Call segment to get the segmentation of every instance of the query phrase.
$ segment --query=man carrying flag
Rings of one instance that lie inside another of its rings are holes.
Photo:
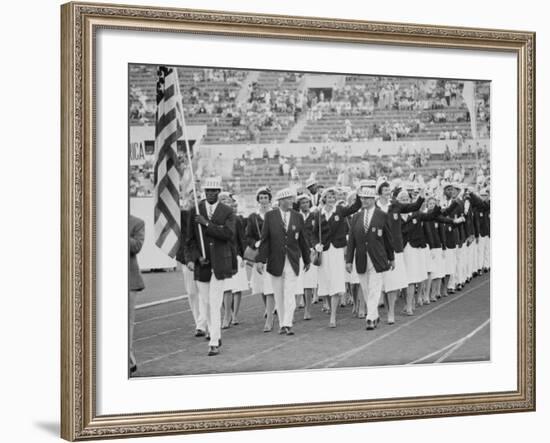
[[[218,196],[222,189],[221,178],[215,177],[204,179],[203,188],[206,199],[198,203],[198,210],[194,208],[190,210],[186,252],[186,262],[189,269],[194,272],[194,277],[197,282],[199,297],[199,325],[205,317],[209,335],[209,356],[218,355],[221,344],[221,315],[220,311],[225,289],[225,279],[231,278],[237,268],[237,260],[236,255],[231,245],[236,233],[236,221],[235,214],[232,208],[218,201]]]

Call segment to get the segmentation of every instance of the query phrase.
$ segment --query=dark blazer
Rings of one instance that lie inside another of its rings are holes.
[[[246,225],[245,236],[246,245],[251,247],[253,249],[257,249],[255,245],[257,241],[261,240],[261,234],[264,222],[264,220],[258,213],[254,212],[249,215],[248,220]]]
[[[129,291],[139,291],[145,288],[137,259],[137,255],[143,246],[145,234],[145,224],[143,220],[130,214],[129,221]]]
[[[331,244],[336,248],[342,248],[346,246],[347,242],[348,226],[346,218],[358,211],[361,207],[361,202],[358,196],[352,205],[347,206],[341,205],[336,205],[335,209],[331,216],[327,220],[321,209],[317,216],[317,223],[320,219],[321,227],[321,233],[323,248],[324,251],[328,250]]]
[[[304,232],[309,245],[312,247],[316,244],[320,242],[319,235],[319,226],[317,222],[317,215],[314,211],[310,211],[307,216],[304,220],[304,227],[305,231]],[[300,214],[303,219],[303,216],[300,212]]]
[[[236,228],[235,237],[233,241],[234,246],[236,254],[242,258],[243,258],[246,245],[245,231],[246,221],[242,216],[236,214]]]
[[[427,243],[423,227],[423,222],[433,220],[441,213],[441,209],[438,205],[433,210],[425,213],[420,211],[416,211],[409,216],[406,221],[403,221],[402,230],[404,245],[410,244],[413,248],[422,248],[426,247]]]
[[[490,201],[483,201],[480,197],[473,193],[470,193],[469,196],[471,203],[475,210],[474,215],[478,220],[479,228],[479,235],[482,237],[490,236]]]
[[[444,248],[445,236],[445,224],[447,223],[453,225],[453,220],[448,217],[442,215],[438,215],[434,220],[429,221],[425,221],[422,223],[427,244],[430,249]]]
[[[256,262],[267,263],[267,272],[275,276],[281,276],[283,272],[286,255],[296,275],[299,275],[299,260],[301,256],[305,266],[310,263],[310,246],[306,237],[303,217],[296,211],[290,209],[290,216],[287,231],[285,228],[280,209],[277,208],[270,211],[265,214],[265,221],[262,230],[261,242],[258,255],[256,259]]]
[[[446,224],[447,230],[446,229],[447,248],[452,249],[456,247],[461,247],[466,237],[465,232],[464,222],[455,224],[455,223],[450,224]],[[453,219],[464,215],[464,202],[460,199],[454,199],[451,203],[445,210],[445,215]]]
[[[388,221],[392,235],[394,252],[398,253],[404,252],[403,251],[404,246],[402,232],[402,219],[399,214],[414,212],[420,210],[425,198],[419,197],[415,202],[407,204],[401,203],[394,198],[390,203],[388,209]]]
[[[357,273],[362,274],[366,272],[367,264],[367,253],[377,273],[386,271],[390,269],[390,261],[394,261],[394,255],[393,242],[390,229],[387,218],[387,214],[377,207],[375,207],[367,231],[365,231],[364,220],[364,210],[360,211],[353,216],[351,221],[350,228],[349,241],[346,253],[346,263],[352,263],[355,256],[356,269]]]
[[[203,234],[204,243],[207,262],[203,265],[200,264],[201,251],[199,231],[199,224],[195,223],[195,208],[190,210],[187,230],[188,234],[186,252],[186,262],[195,262],[194,278],[201,282],[210,282],[212,271],[218,280],[228,278],[235,274],[237,267],[237,262],[235,250],[232,244],[236,234],[236,218],[233,209],[219,202],[207,227],[201,226]],[[205,201],[200,201],[199,206],[199,213],[207,218]]]

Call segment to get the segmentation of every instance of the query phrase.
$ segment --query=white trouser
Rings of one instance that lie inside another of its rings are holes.
[[[487,236],[485,237],[481,237],[484,239],[483,250],[483,259],[482,266],[486,268],[490,268],[491,267],[490,256],[490,238],[491,237]]]
[[[366,320],[371,320],[373,321],[379,318],[378,309],[381,293],[383,281],[383,273],[377,273],[369,257],[367,255],[367,267],[366,272],[358,275],[360,284],[365,302],[367,306],[367,313]]]
[[[194,273],[187,268],[184,264],[182,267],[182,273],[184,278],[184,282],[185,292],[187,294],[191,312],[194,320],[196,329],[200,329],[206,331],[207,326],[206,321],[206,316],[202,320],[200,317],[200,309],[199,305],[200,305],[198,292],[197,283],[194,279]],[[200,319],[202,323],[199,322]]]
[[[129,291],[129,309],[128,307],[129,315],[129,365],[131,366],[136,365],[136,359],[134,351],[134,341],[135,315],[135,310],[137,294],[137,291]]]
[[[277,277],[270,274],[274,296],[276,309],[280,327],[292,327],[294,314],[296,306],[296,301],[295,296],[298,283],[298,277],[295,273],[288,259],[285,256],[285,262],[283,272],[281,276]]]
[[[210,282],[203,282],[197,281],[199,300],[199,323],[202,323],[205,319],[210,336],[210,346],[218,346],[221,335],[221,312],[220,312],[222,303],[225,283],[225,279],[217,280],[213,272]]]

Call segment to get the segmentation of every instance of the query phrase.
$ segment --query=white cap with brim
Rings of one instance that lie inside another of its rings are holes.
[[[268,194],[271,196],[272,194],[270,188],[267,186],[261,186],[256,192],[256,199],[262,193]]]
[[[481,189],[479,193],[480,196],[489,196],[489,193],[488,189],[484,188],[485,189]]]
[[[302,200],[307,200],[311,202],[312,200],[311,196],[308,194],[307,194],[304,193],[297,196],[297,202],[300,202]]]
[[[357,195],[361,198],[375,198],[376,196],[376,189],[375,187],[367,186],[361,186],[357,191]]]
[[[398,193],[397,198],[398,200],[402,200],[400,199],[407,197],[405,198],[410,198],[409,194],[406,190],[402,190]]]
[[[279,191],[278,191],[275,198],[278,200],[285,199],[291,197],[296,197],[296,193],[295,189],[291,188],[285,188]]]
[[[321,195],[321,199],[324,199],[329,192],[336,193],[336,188],[334,187],[330,187],[325,189],[324,189]]]
[[[308,178],[305,184],[306,188],[310,188],[309,187],[314,185],[317,184],[317,180],[314,178]]]
[[[202,188],[203,190],[210,189],[216,189],[221,190],[222,188],[222,182],[221,177],[217,176],[219,177],[210,177],[205,179],[202,183]]]

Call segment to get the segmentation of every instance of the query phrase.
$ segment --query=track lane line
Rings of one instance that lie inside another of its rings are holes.
[[[471,288],[457,296],[454,297],[430,310],[395,328],[365,344],[339,354],[300,368],[301,369],[313,369],[317,367],[324,368],[334,367],[334,366],[364,350],[384,339],[395,334],[400,331],[436,311],[460,299],[475,290],[490,282],[489,278],[483,282],[476,286]]]

